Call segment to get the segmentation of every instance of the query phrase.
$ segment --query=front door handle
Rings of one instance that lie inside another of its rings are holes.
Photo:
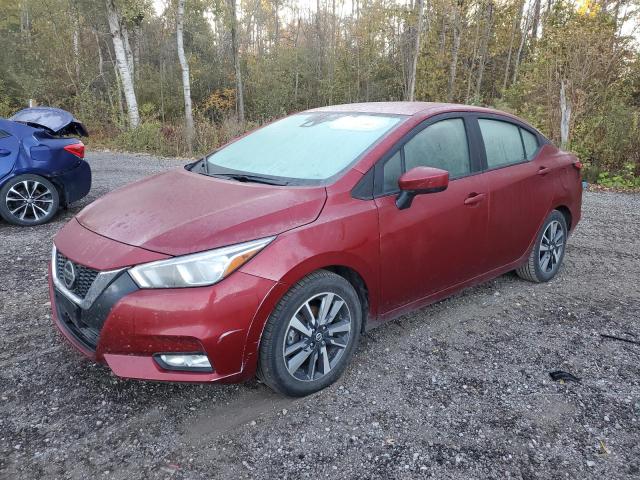
[[[0,157],[2,157],[7,156],[11,154],[11,151],[6,149],[0,149]]]
[[[483,193],[471,193],[464,201],[465,206],[466,205],[475,205],[481,202],[485,199],[486,195]]]
[[[544,175],[548,174],[551,170],[551,168],[543,166],[541,166],[538,171],[537,174],[540,175]]]

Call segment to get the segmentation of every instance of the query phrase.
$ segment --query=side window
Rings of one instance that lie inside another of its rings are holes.
[[[418,166],[426,166],[439,168],[448,171],[451,179],[470,174],[470,165],[468,144],[463,120],[458,118],[443,120],[429,126],[420,132],[404,145],[405,165],[406,171]]]
[[[478,119],[479,125],[485,146],[488,168],[494,168],[522,162],[526,159],[523,145],[523,141],[520,136],[519,127],[508,122],[496,120],[482,119]]]
[[[539,146],[538,141],[536,136],[530,132],[524,129],[520,129],[520,133],[521,133],[526,155],[527,160],[531,160],[534,156]]]
[[[398,180],[402,173],[401,151],[399,150],[384,164],[384,182],[383,186],[384,192],[393,192],[398,190]]]
[[[398,191],[398,179],[403,172],[419,166],[426,166],[438,168],[449,171],[451,180],[471,173],[469,148],[463,119],[457,118],[438,121],[418,133],[412,138],[392,157],[384,164],[384,192],[388,193]],[[402,164],[401,151],[404,155],[404,170]]]

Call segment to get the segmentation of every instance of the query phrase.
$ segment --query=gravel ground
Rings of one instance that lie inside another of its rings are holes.
[[[293,400],[277,396],[256,381],[232,386],[172,385],[119,380],[105,368],[85,361],[62,341],[51,324],[46,279],[51,240],[56,231],[86,204],[120,185],[183,163],[175,160],[110,153],[90,153],[95,180],[90,196],[46,226],[26,229],[0,224],[2,279],[0,283],[0,478],[22,479],[51,478],[172,478],[177,479],[244,478],[403,478],[430,477],[440,479],[498,478],[640,478],[640,345],[602,338],[600,334],[633,334],[640,341],[640,195],[585,193],[583,221],[569,243],[563,268],[552,282],[541,285],[526,283],[511,273],[390,323],[365,335],[350,367],[339,383],[308,398]],[[583,378],[581,384],[551,382],[548,371],[563,369]]]

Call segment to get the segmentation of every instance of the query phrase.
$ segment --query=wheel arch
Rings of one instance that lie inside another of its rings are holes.
[[[328,270],[344,278],[354,287],[362,304],[362,326],[360,330],[364,331],[369,320],[375,317],[377,310],[375,291],[375,284],[373,278],[352,262],[338,261],[334,257],[331,261],[323,255],[313,257],[289,270],[272,288],[261,304],[252,321],[247,334],[243,364],[243,376],[249,377],[254,374],[257,368],[258,355],[257,354],[264,329],[269,317],[276,306],[292,286],[307,276],[319,270]]]
[[[573,216],[570,209],[566,206],[566,205],[562,204],[555,207],[554,210],[558,210],[563,216],[565,220],[568,229],[570,232],[573,228]]]

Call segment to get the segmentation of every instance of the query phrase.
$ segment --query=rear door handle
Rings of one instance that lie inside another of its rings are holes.
[[[483,201],[484,200],[486,195],[483,193],[471,193],[464,201],[465,206],[466,205],[475,205]]]
[[[547,167],[541,166],[538,171],[537,174],[540,175],[545,175],[551,171],[551,168]]]

